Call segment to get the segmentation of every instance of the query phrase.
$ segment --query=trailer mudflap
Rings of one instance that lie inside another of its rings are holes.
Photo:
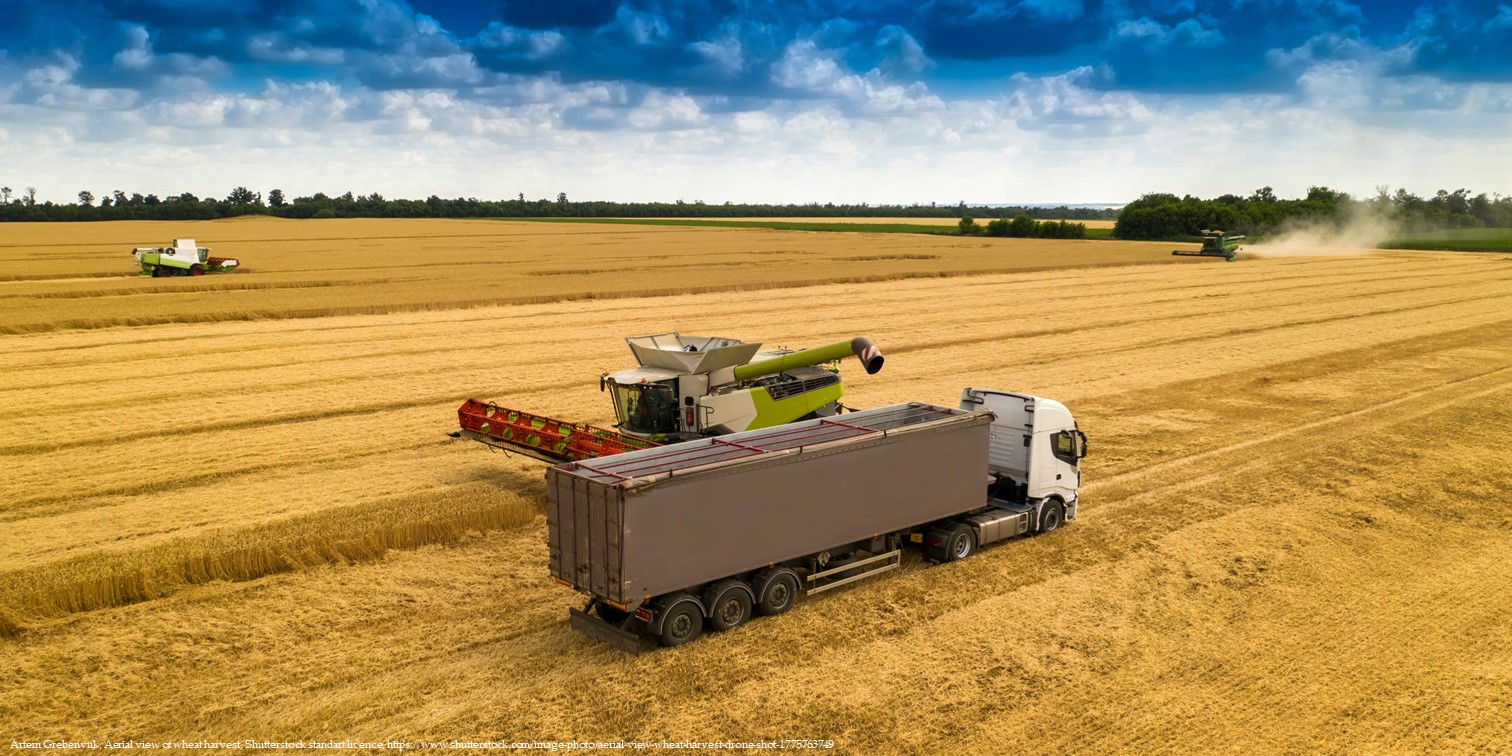
[[[570,609],[570,624],[572,628],[592,638],[606,643],[620,650],[635,656],[640,654],[640,636],[622,628],[616,627],[579,609]]]

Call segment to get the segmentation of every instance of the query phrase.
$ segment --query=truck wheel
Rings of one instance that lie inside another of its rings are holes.
[[[617,625],[623,623],[629,616],[629,612],[614,607],[603,601],[595,601],[595,612],[600,619],[610,624]]]
[[[752,615],[752,603],[748,587],[738,581],[728,580],[716,585],[707,595],[714,597],[707,602],[710,608],[709,629],[716,631],[723,631],[735,628],[749,620]]]
[[[1063,505],[1057,502],[1053,502],[1043,506],[1040,517],[1040,524],[1038,532],[1041,534],[1047,534],[1059,528],[1063,521],[1064,517]]]
[[[760,602],[756,607],[758,612],[764,616],[773,616],[782,614],[792,607],[799,589],[799,582],[796,574],[789,570],[782,569],[769,577],[765,582],[765,589]]]
[[[970,527],[964,524],[957,524],[950,527],[947,531],[948,535],[946,540],[948,561],[957,561],[967,558],[976,551],[976,540],[975,535]]]
[[[678,599],[667,609],[662,621],[662,628],[658,636],[658,642],[665,647],[675,647],[692,641],[700,635],[703,625],[703,616],[697,602],[690,596]]]

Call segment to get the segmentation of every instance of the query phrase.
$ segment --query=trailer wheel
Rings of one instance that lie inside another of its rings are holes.
[[[752,617],[752,601],[749,587],[735,580],[727,580],[715,585],[706,596],[713,596],[707,603],[710,608],[709,629],[722,632],[742,625]]]
[[[603,601],[596,600],[594,610],[600,619],[610,624],[617,625],[623,623],[629,616],[629,612],[614,607]]]
[[[1043,507],[1041,512],[1039,530],[1039,534],[1047,534],[1059,528],[1064,519],[1064,512],[1063,505],[1058,502],[1051,502]]]
[[[765,589],[756,610],[764,616],[775,616],[784,613],[792,607],[799,590],[799,582],[796,574],[786,569],[781,569],[770,576],[765,582]]]
[[[947,561],[957,561],[967,558],[975,552],[977,544],[975,535],[970,526],[963,524],[956,524],[947,529]]]
[[[700,635],[703,625],[702,612],[696,600],[691,596],[685,595],[665,610],[658,636],[658,642],[665,647],[675,647],[692,641]]]

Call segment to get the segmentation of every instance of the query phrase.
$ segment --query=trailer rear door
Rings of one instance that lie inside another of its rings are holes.
[[[548,496],[547,518],[550,569],[553,575],[578,590],[624,604],[622,573],[623,561],[621,536],[622,532],[624,492],[619,488],[576,476],[560,474],[556,467],[547,470],[547,484],[553,495]]]

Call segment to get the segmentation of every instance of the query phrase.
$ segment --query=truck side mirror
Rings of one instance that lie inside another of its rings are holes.
[[[1077,449],[1077,459],[1079,460],[1085,458],[1088,452],[1088,444],[1086,434],[1078,429],[1076,432],[1078,438]]]

